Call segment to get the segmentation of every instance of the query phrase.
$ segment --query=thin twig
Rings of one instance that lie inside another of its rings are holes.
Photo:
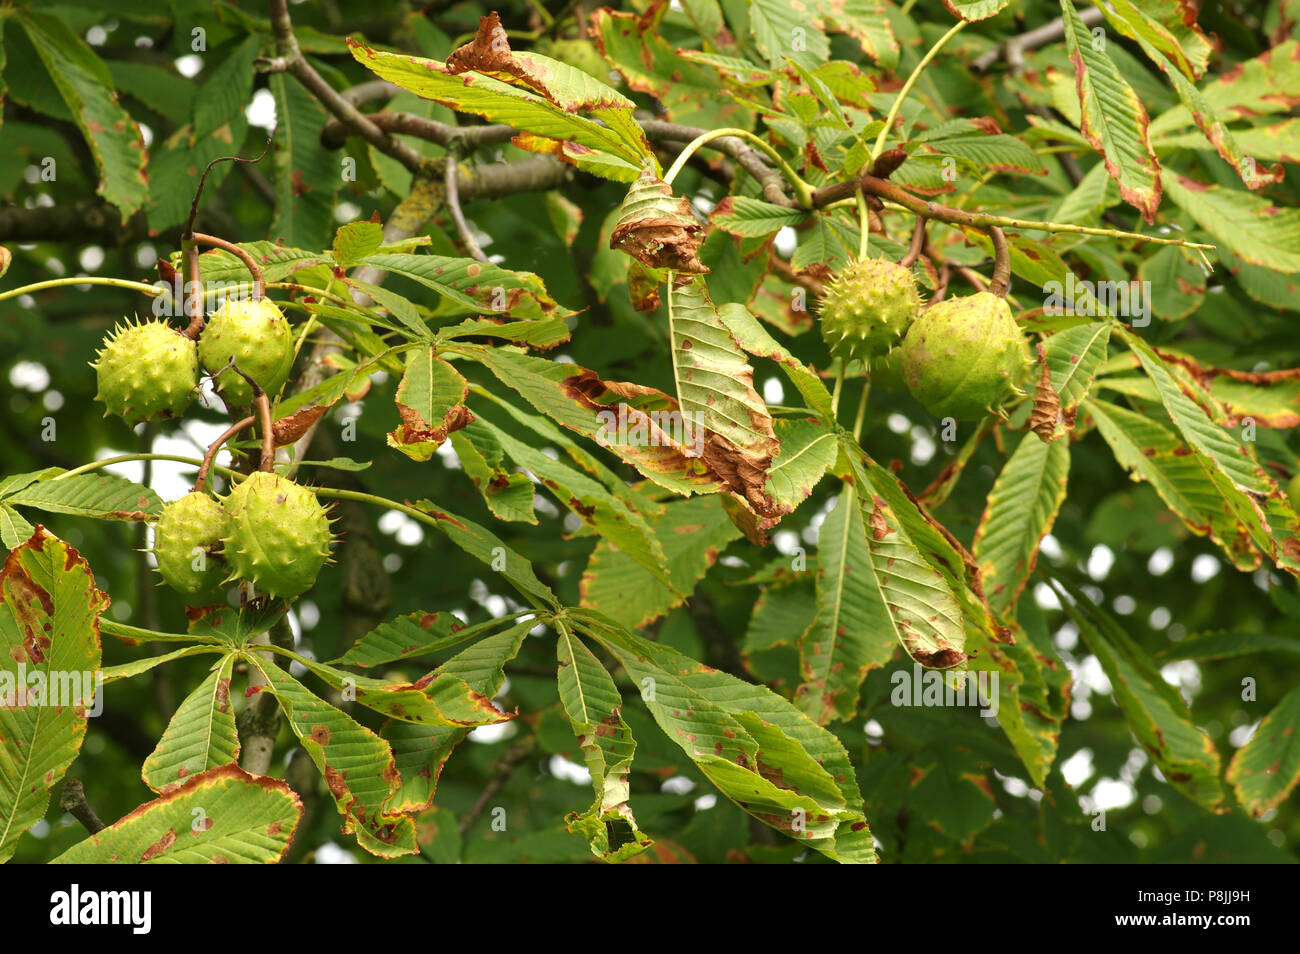
[[[1061,39],[1064,35],[1064,21],[1059,17],[1048,23],[1001,42],[998,46],[975,59],[972,64],[975,71],[984,71],[1000,60],[1005,60],[1013,73],[1019,74],[1024,68],[1024,53]],[[1103,12],[1098,6],[1079,12],[1079,18],[1088,28],[1101,22],[1104,16]]]
[[[73,778],[67,778],[64,783],[60,799],[60,808],[69,813],[92,835],[104,830],[106,826],[99,818],[86,799],[83,781]]]
[[[191,320],[182,334],[192,340],[197,340],[202,333],[205,323],[204,309],[205,296],[202,285],[200,255],[197,243],[192,239],[183,240],[183,252],[186,280],[191,292],[184,300]]]
[[[1010,255],[1008,243],[1002,229],[996,226],[989,226],[986,231],[992,242],[994,250],[994,267],[988,291],[999,297],[1005,297],[1010,288]]]
[[[257,301],[265,297],[265,282],[262,270],[259,264],[252,255],[238,245],[208,234],[195,232],[192,237],[195,242],[212,246],[223,250],[239,258],[250,272],[253,279],[252,298]]]
[[[461,143],[467,151],[483,147],[508,143],[518,132],[515,128],[501,124],[460,127],[404,112],[384,111],[364,115],[378,128],[389,133],[412,136],[448,148],[454,143]],[[323,127],[320,138],[326,148],[334,149],[342,146],[353,130],[346,121],[331,118]]]
[[[515,771],[528,759],[536,747],[536,736],[528,735],[518,741],[499,759],[494,768],[492,777],[482,791],[472,806],[460,820],[458,827],[460,835],[464,838],[495,797],[499,794]]]
[[[924,215],[917,215],[911,243],[906,253],[899,263],[903,267],[910,268],[918,259],[926,243],[926,229],[929,222]]]
[[[489,260],[479,245],[471,229],[465,219],[460,203],[457,180],[459,161],[459,149],[453,146],[450,151],[444,172],[445,202],[460,239],[470,257],[481,262],[488,262]]]
[[[253,416],[248,416],[231,426],[210,444],[203,458],[193,490],[197,492],[203,492],[214,460],[217,454],[227,441],[246,428],[252,425],[255,419]]]
[[[277,57],[257,60],[255,65],[263,72],[286,72],[293,76],[317,98],[329,112],[352,127],[363,139],[413,172],[426,160],[410,146],[385,132],[377,126],[351,102],[331,87],[304,58],[294,34],[286,0],[269,0],[271,25],[276,41]]]

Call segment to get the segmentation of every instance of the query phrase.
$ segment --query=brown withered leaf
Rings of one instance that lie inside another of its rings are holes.
[[[693,274],[704,274],[710,270],[697,257],[704,238],[704,228],[692,213],[687,197],[674,195],[671,187],[647,170],[633,183],[621,207],[619,219],[611,235],[610,248],[625,252],[646,266]]]
[[[302,408],[295,412],[274,422],[272,426],[273,441],[277,447],[284,446],[295,443],[328,411],[328,405],[315,405]]]
[[[1059,395],[1052,384],[1050,369],[1046,360],[1044,345],[1040,342],[1037,349],[1041,370],[1035,393],[1034,404],[1029,420],[1029,428],[1045,443],[1049,443],[1061,436],[1057,425],[1061,423],[1060,401]]]

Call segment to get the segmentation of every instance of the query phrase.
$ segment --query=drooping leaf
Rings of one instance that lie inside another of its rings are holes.
[[[1144,104],[1104,49],[1097,49],[1088,30],[1070,0],[1060,0],[1066,48],[1074,67],[1082,118],[1081,131],[1102,157],[1108,171],[1119,185],[1122,198],[1140,211],[1147,222],[1153,222],[1161,197],[1160,167],[1149,137],[1149,118]]]
[[[1150,661],[1114,619],[1073,586],[1057,582],[1062,604],[1089,650],[1096,656],[1111,685],[1112,693],[1130,728],[1172,786],[1206,809],[1221,812],[1225,795],[1219,780],[1220,758],[1213,742],[1193,721],[1179,690],[1165,682]]]
[[[633,629],[639,629],[683,602],[716,561],[720,551],[740,534],[716,499],[711,496],[669,502],[652,526],[664,553],[664,565],[673,589],[665,586],[647,569],[610,542],[601,541],[592,553],[581,581],[582,603]]]
[[[464,378],[453,366],[438,355],[432,346],[411,352],[396,394],[396,405],[402,423],[388,434],[388,444],[416,461],[428,461],[450,434],[474,420],[464,403],[468,393],[468,385]]]
[[[876,856],[849,756],[835,737],[775,693],[700,664],[670,648],[641,639],[584,609],[573,614],[579,626],[617,657],[640,688],[643,699],[661,729],[723,793],[756,818],[838,862],[872,863]]]
[[[261,690],[275,694],[291,730],[322,775],[344,823],[343,832],[356,834],[360,846],[379,857],[393,857],[415,852],[414,827],[409,816],[398,814],[388,808],[397,789],[398,777],[390,747],[384,740],[337,708],[316,697],[284,669],[252,652],[243,657],[261,674],[265,684]]]
[[[100,179],[96,192],[119,209],[123,224],[145,203],[150,189],[145,174],[146,159],[143,139],[138,124],[117,101],[111,74],[101,59],[62,19],[50,13],[24,8],[18,18],[59,94],[90,148]]]
[[[989,601],[995,610],[1003,613],[1015,603],[1034,569],[1041,540],[1051,529],[1065,496],[1070,460],[1069,441],[1061,440],[1045,443],[1035,434],[1027,433],[1008,460],[988,496],[988,503],[976,532],[973,549],[980,566]]]
[[[560,625],[557,639],[559,696],[582,749],[595,791],[595,801],[587,812],[570,814],[566,819],[568,830],[586,836],[595,856],[610,862],[622,862],[642,852],[652,842],[639,830],[630,804],[630,771],[636,743],[621,715],[622,699],[612,678],[592,652],[566,626]]]

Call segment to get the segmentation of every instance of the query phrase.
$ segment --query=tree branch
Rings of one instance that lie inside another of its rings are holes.
[[[1062,18],[1058,17],[1044,25],[1003,41],[995,48],[977,58],[973,63],[973,70],[984,72],[1000,60],[1004,60],[1015,74],[1022,73],[1024,66],[1024,53],[1056,41],[1064,37],[1064,24]],[[1085,26],[1091,27],[1100,23],[1105,15],[1099,7],[1093,7],[1078,13]]]

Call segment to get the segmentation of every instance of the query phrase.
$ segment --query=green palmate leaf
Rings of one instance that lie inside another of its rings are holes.
[[[428,461],[451,432],[463,427],[474,418],[463,404],[468,394],[468,384],[462,375],[450,364],[439,356],[433,346],[411,352],[396,394],[396,405],[402,423],[387,435],[388,444],[416,461]]]
[[[119,209],[123,223],[146,202],[149,182],[145,175],[146,156],[140,128],[132,117],[118,104],[108,69],[90,47],[57,16],[23,9],[18,18],[59,94],[88,144],[100,178],[96,192]]]
[[[503,466],[504,456],[500,444],[482,422],[476,420],[465,428],[452,434],[450,439],[462,467],[478,489],[489,509],[499,520],[527,522],[534,525],[538,522],[534,509],[535,487],[525,474],[507,471]]]
[[[484,317],[471,319],[440,329],[438,335],[443,339],[477,336],[491,337],[528,345],[540,350],[549,350],[570,340],[571,333],[564,320],[558,315],[540,319],[529,319],[509,321]]]
[[[750,29],[756,46],[774,70],[782,68],[787,58],[809,69],[814,69],[826,62],[830,51],[829,40],[815,22],[812,4],[791,4],[782,0],[750,0],[749,8]]]
[[[1114,698],[1134,734],[1149,753],[1169,783],[1205,809],[1221,811],[1225,796],[1219,780],[1220,758],[1212,740],[1195,725],[1179,690],[1165,682],[1147,657],[1113,619],[1072,586],[1057,583],[1063,605],[1091,653],[1095,655],[1111,685]]]
[[[1174,246],[1168,246],[1142,261],[1138,271],[1138,279],[1150,288],[1150,309],[1156,317],[1169,321],[1179,320],[1195,312],[1205,300],[1206,288],[1206,274],[1187,252]],[[1225,249],[1219,251],[1220,259],[1232,254]]]
[[[141,806],[111,826],[73,846],[53,860],[54,864],[225,863],[276,863],[285,855],[304,812],[297,794],[281,780],[251,776],[234,764],[221,766],[189,778],[184,784]]]
[[[230,695],[230,683],[234,655],[224,657],[213,669],[209,676],[184,700],[174,713],[156,747],[142,765],[142,779],[153,791],[162,793],[185,783],[187,779],[213,768],[235,762],[239,755],[240,747]]]
[[[835,507],[818,528],[817,614],[799,641],[803,683],[798,690],[795,703],[820,725],[838,718],[850,718],[856,711],[860,686],[870,669],[882,666],[895,654],[900,638],[873,567],[864,516],[854,485],[844,484]]]
[[[1043,786],[1057,752],[1061,727],[1068,712],[1071,680],[1070,672],[1055,650],[1040,610],[1031,599],[1018,604],[1020,624],[1011,626],[1014,643],[985,642],[983,647],[997,667],[997,715],[998,722],[1037,786]]]
[[[390,806],[391,811],[420,811],[432,805],[439,773],[454,749],[470,732],[469,727],[424,725],[390,720],[382,729],[381,736],[390,742],[400,777],[399,789]],[[519,650],[521,642],[535,623],[529,620],[517,624],[508,630],[484,639],[447,660],[435,671],[440,678],[461,684],[480,697],[490,699],[499,693],[505,681],[504,666]]]
[[[1238,509],[1228,499],[1240,501],[1240,492],[1225,480],[1216,481],[1202,456],[1190,452],[1172,430],[1151,419],[1113,404],[1093,399],[1083,405],[1115,455],[1117,462],[1131,472],[1135,479],[1148,481],[1168,506],[1193,533],[1208,537],[1219,545],[1238,569],[1256,569],[1260,557],[1251,544],[1251,533],[1241,522]],[[1261,520],[1257,513],[1251,521],[1258,526]]]
[[[741,534],[713,496],[669,502],[661,515],[654,520],[653,528],[664,554],[664,566],[671,588],[611,541],[602,540],[592,553],[581,581],[582,603],[631,628],[641,628],[683,602],[716,561],[721,551]]]
[[[533,407],[567,428],[599,442],[663,488],[685,495],[717,492],[723,484],[694,447],[684,446],[684,421],[673,399],[650,387],[601,380],[594,372],[571,363],[561,363],[493,348],[475,349],[471,354],[503,383],[521,394]]]
[[[1122,198],[1140,211],[1148,222],[1153,221],[1161,196],[1160,168],[1148,135],[1149,118],[1145,106],[1108,55],[1094,48],[1092,38],[1070,0],[1060,0],[1065,31],[1066,48],[1076,72],[1076,84],[1081,110],[1081,131],[1103,158],[1108,171],[1119,185]]]
[[[765,501],[762,489],[764,475],[779,447],[768,409],[753,385],[753,372],[741,348],[710,301],[701,279],[668,291],[668,314],[674,372],[679,404],[689,431],[702,430],[705,459],[739,492],[745,496],[759,513],[780,513],[784,511]]]
[[[1214,660],[1270,652],[1280,652],[1294,655],[1300,653],[1300,641],[1293,636],[1261,632],[1231,630],[1202,633],[1191,635],[1157,652],[1154,658],[1158,661],[1185,659]]]
[[[1121,0],[1102,8],[1109,22],[1123,35],[1138,42],[1157,66],[1164,68],[1157,56],[1166,59],[1178,69],[1180,75],[1191,81],[1198,80],[1204,71],[1213,47],[1194,21],[1187,16],[1187,12],[1177,0]]]
[[[804,211],[771,204],[758,199],[737,195],[727,197],[714,209],[711,218],[713,224],[733,234],[748,237],[759,237],[769,235],[783,228],[796,226],[806,220],[808,214]]]
[[[11,507],[30,507],[44,511],[113,520],[145,521],[155,519],[161,513],[162,501],[152,490],[122,477],[98,474],[79,474],[64,478],[58,477],[37,482],[4,497],[4,503]]]
[[[1228,767],[1226,779],[1233,787],[1239,801],[1257,817],[1282,805],[1300,780],[1300,687],[1289,692],[1281,701],[1257,726],[1249,741],[1236,752]]]
[[[883,69],[892,70],[898,65],[899,45],[893,33],[883,0],[818,0],[817,6],[823,17],[832,21],[837,28],[857,40],[863,51]]]
[[[786,375],[807,403],[808,407],[819,414],[828,422],[834,419],[830,394],[815,371],[799,360],[773,338],[748,309],[737,303],[726,303],[719,310],[721,319],[741,348],[753,355],[777,361]]]
[[[962,607],[953,592],[968,593],[969,587],[959,574],[963,561],[910,499],[899,500],[895,485],[874,466],[864,467],[851,458],[852,471],[866,525],[872,566],[890,627],[910,656],[924,665],[937,668],[951,668],[965,662],[963,613],[978,627],[988,610],[983,606]]]
[[[1210,461],[1239,488],[1245,491],[1267,495],[1275,486],[1265,471],[1230,434],[1210,421],[1204,410],[1185,394],[1167,365],[1145,341],[1126,329],[1121,328],[1120,333],[1135,353],[1153,383],[1176,429],[1187,442]]]
[[[1070,417],[1087,396],[1099,365],[1106,359],[1112,323],[1101,321],[1065,329],[1049,337],[1046,342],[1046,359],[1053,389],[1058,394],[1061,413]]]
[[[521,592],[551,605],[558,605],[556,595],[537,578],[530,562],[515,550],[507,546],[491,531],[465,518],[449,513],[427,500],[419,500],[414,506],[435,519],[437,528],[456,545],[481,561],[500,574]]]
[[[973,552],[979,563],[990,605],[1001,614],[1014,605],[1034,569],[1041,540],[1050,531],[1065,497],[1070,461],[1069,441],[1061,440],[1044,443],[1035,433],[1026,433],[1001,472],[988,496],[988,503],[974,537]]]
[[[932,517],[889,469],[882,467],[853,447],[846,447],[846,455],[856,462],[860,458],[867,474],[864,486],[869,486],[873,495],[882,499],[915,551],[938,577],[946,591],[955,598],[967,632],[983,634],[985,638],[995,638],[996,627],[990,607],[982,595],[978,566],[973,556],[962,548],[946,529]],[[933,652],[940,648],[936,643],[919,648]],[[905,642],[904,647],[916,657],[914,650]],[[947,602],[940,593],[937,598],[942,603]],[[935,624],[944,622],[936,617]]]
[[[356,666],[360,668],[370,668],[410,658],[431,654],[478,636],[498,625],[499,621],[493,620],[473,626],[467,626],[457,617],[448,612],[418,613],[398,617],[377,627],[361,637],[343,654],[329,663],[333,666]]]
[[[839,447],[838,437],[827,424],[812,418],[782,418],[774,422],[775,432],[781,446],[768,472],[765,491],[781,509],[793,510],[808,497],[835,460]]]
[[[972,22],[990,18],[1006,7],[1009,0],[943,0],[945,8],[951,13],[961,19]]]
[[[1285,113],[1300,103],[1300,81],[1294,68],[1298,43],[1293,39],[1275,46],[1253,59],[1248,59],[1222,75],[1202,90],[1202,95],[1212,112],[1228,121],[1235,119],[1254,119],[1262,115]],[[1194,121],[1186,106],[1180,106],[1163,113],[1152,125],[1162,132],[1186,126]]]
[[[532,273],[511,271],[489,263],[481,263],[471,258],[450,258],[441,256],[409,253],[380,253],[365,257],[360,263],[405,276],[437,293],[461,312],[488,312],[498,316],[536,319],[552,314],[561,317],[573,313],[556,303],[546,290],[542,280]]]
[[[1264,199],[1238,190],[1207,184],[1167,171],[1163,177],[1165,190],[1169,197],[1199,225],[1248,263],[1284,272],[1300,271],[1300,209],[1276,207]]]
[[[551,490],[558,502],[588,524],[606,540],[648,572],[658,583],[671,588],[672,584],[668,573],[663,549],[644,516],[598,482],[564,463],[553,459],[541,451],[513,437],[489,422],[484,424],[504,450],[519,466],[532,473],[539,483]]]
[[[587,610],[574,612],[575,623],[616,657],[641,690],[643,700],[664,733],[681,748],[718,789],[754,817],[832,859],[843,862],[870,863],[877,859],[850,760],[838,740],[777,694],[701,664],[665,646],[642,640]]]
[[[188,638],[209,643],[220,643],[233,648],[239,648],[249,645],[254,638],[268,631],[287,611],[287,605],[283,601],[261,600],[236,608],[218,604],[193,610],[189,613]],[[147,639],[157,639],[152,634]]]
[[[707,54],[677,49],[660,34],[659,25],[667,7],[654,8],[642,16],[602,7],[592,12],[589,18],[589,31],[608,60],[634,91],[654,96],[665,106],[667,118],[679,123],[710,128],[748,124],[749,111],[741,104],[719,96],[717,75],[708,66]],[[757,69],[751,62],[722,58],[747,74]]]
[[[496,707],[491,698],[478,692],[457,677],[435,670],[413,682],[358,676],[288,650],[280,650],[281,654],[299,663],[327,684],[360,704],[397,720],[429,725],[450,726],[494,725],[514,719],[517,713],[508,713]],[[517,653],[522,639],[533,624],[529,623],[485,639],[475,648],[495,647],[504,663]]]
[[[213,53],[214,64],[210,73],[206,71],[194,97],[193,125],[195,138],[200,140],[209,136],[245,110],[251,97],[255,75],[253,67],[261,40],[255,36],[249,36],[229,47]]]
[[[332,252],[335,262],[344,266],[354,265],[367,256],[378,252],[384,243],[383,227],[379,222],[357,221],[342,226],[337,229],[333,243]]]
[[[639,830],[629,803],[630,791],[629,775],[636,746],[630,730],[621,717],[622,700],[613,680],[591,651],[564,625],[560,623],[557,641],[558,689],[561,702],[577,737],[595,788],[595,802],[587,812],[570,814],[566,819],[568,829],[587,838],[594,855],[610,862],[621,862],[642,852],[652,841]]]
[[[1138,43],[1146,54],[1169,79],[1194,121],[1221,157],[1230,164],[1250,189],[1258,189],[1281,180],[1283,174],[1280,165],[1269,169],[1257,166],[1256,157],[1248,155],[1222,121],[1215,114],[1209,103],[1184,72],[1191,72],[1190,64],[1186,62],[1177,41],[1163,29],[1162,25],[1145,14],[1130,0],[1117,0],[1101,8],[1111,24]]]
[[[1047,168],[1032,148],[1013,136],[972,131],[963,135],[929,140],[922,146],[926,151],[942,156],[950,156],[965,160],[982,173],[988,171],[1012,172],[1035,175],[1046,175]]]
[[[329,255],[321,252],[312,252],[267,241],[240,242],[240,247],[254,258],[263,270],[265,280],[269,282],[283,281],[296,271],[331,262]],[[240,258],[221,249],[214,249],[200,255],[201,274],[204,283],[251,282],[252,276]],[[174,253],[170,263],[178,269],[182,267],[181,253]],[[213,169],[224,168],[229,168],[229,163]],[[209,176],[209,188],[213,177]]]
[[[626,181],[636,177],[650,151],[641,129],[632,119],[634,103],[583,72],[536,54],[515,54],[505,49],[499,65],[530,71],[543,92],[537,93],[474,70],[488,64],[478,57],[469,57],[470,71],[454,75],[451,63],[380,52],[350,40],[351,55],[373,72],[403,88],[457,110],[511,126],[550,141],[553,148],[568,142],[585,148],[561,156],[576,162],[579,155],[608,157],[605,163],[581,163],[590,171]],[[527,143],[541,151],[549,151],[543,143]]]
[[[387,809],[397,787],[397,774],[389,744],[343,712],[315,696],[284,670],[255,653],[244,655],[250,666],[260,672],[266,684],[262,690],[273,692],[284,711],[289,727],[322,775],[339,812],[344,818],[343,832],[356,834],[360,846],[379,857],[392,857],[415,852],[414,828],[410,818]]]
[[[175,660],[203,654],[224,653],[224,649],[205,644],[188,646],[168,652],[102,668],[102,680],[105,685],[136,676]],[[101,633],[110,633],[110,621],[106,620],[101,622]],[[174,640],[189,639],[174,634]]]
[[[334,200],[342,181],[337,154],[321,144],[321,132],[330,116],[313,95],[299,82],[283,73],[276,73],[270,77],[270,88],[275,98],[277,119],[274,150],[276,195],[275,215],[270,226],[270,234],[290,245],[311,248],[322,247],[326,242],[333,224]]]
[[[20,836],[44,816],[51,789],[77,757],[87,728],[87,708],[104,704],[95,677],[102,661],[98,617],[108,607],[109,597],[97,589],[89,566],[76,551],[38,526],[30,539],[10,553],[0,574],[0,862],[11,857]]]
[[[29,538],[34,531],[34,527],[19,513],[6,504],[0,504],[0,540],[6,549],[13,549]]]

